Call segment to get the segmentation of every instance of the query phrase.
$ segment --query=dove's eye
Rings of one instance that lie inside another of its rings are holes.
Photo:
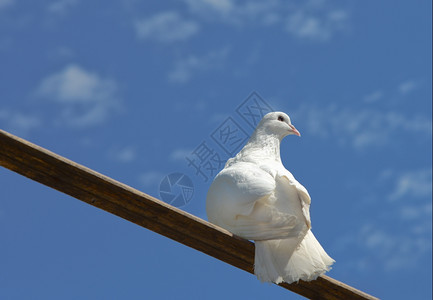
[[[284,117],[283,116],[279,116],[278,119],[280,121],[284,122]]]

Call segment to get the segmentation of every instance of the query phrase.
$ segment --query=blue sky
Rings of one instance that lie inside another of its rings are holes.
[[[228,156],[212,139],[212,133],[230,117],[249,135],[252,130],[235,109],[255,91],[272,108],[289,114],[303,137],[287,137],[282,144],[282,162],[309,191],[312,197],[311,215],[314,234],[337,263],[328,275],[383,299],[431,299],[432,263],[432,148],[431,1],[324,1],[253,1],[215,0],[143,1],[132,0],[112,1],[53,0],[48,1],[0,0],[0,127],[66,157],[159,198],[159,184],[166,175],[177,172],[187,175],[194,184],[194,196],[182,209],[205,219],[205,198],[209,183],[186,161],[203,141],[222,159]],[[276,286],[260,283],[254,276],[2,168],[0,174],[0,299],[182,299],[303,298]]]

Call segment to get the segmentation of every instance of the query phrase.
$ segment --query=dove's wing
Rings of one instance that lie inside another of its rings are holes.
[[[275,178],[255,164],[244,162],[238,162],[220,172],[217,176],[209,189],[207,200],[206,208],[209,220],[213,223],[222,227],[238,235],[247,239],[259,240],[266,239],[279,239],[298,235],[292,230],[296,225],[296,216],[287,212],[282,212],[274,207],[276,185]]]
[[[311,198],[307,190],[303,185],[298,182],[290,172],[285,169],[280,171],[279,170],[278,175],[288,181],[288,183],[296,189],[299,198],[301,203],[302,212],[307,224],[308,228],[311,228],[311,224],[310,213],[309,211],[311,202]]]

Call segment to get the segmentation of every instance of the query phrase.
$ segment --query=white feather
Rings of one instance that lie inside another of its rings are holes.
[[[280,157],[280,143],[282,138],[290,133],[299,134],[290,122],[290,118],[284,113],[274,112],[266,115],[259,124],[249,141],[236,157],[228,160],[225,167],[215,178],[209,189],[206,202],[206,208],[209,221],[230,231],[246,239],[255,240],[256,244],[255,257],[255,273],[261,281],[279,283],[283,281],[290,283],[301,279],[307,281],[315,279],[320,275],[329,270],[334,260],[328,256],[314,236],[310,229],[311,225],[309,210],[311,199],[307,191],[282,164]]]

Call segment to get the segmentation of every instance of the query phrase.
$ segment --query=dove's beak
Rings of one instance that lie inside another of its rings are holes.
[[[289,124],[290,128],[291,128],[291,132],[296,135],[300,137],[301,135],[300,133],[293,125]]]

